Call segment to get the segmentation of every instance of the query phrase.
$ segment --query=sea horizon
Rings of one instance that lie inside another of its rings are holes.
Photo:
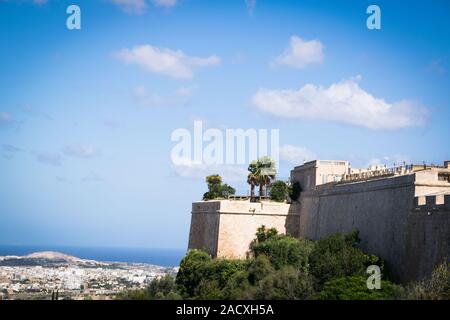
[[[54,245],[0,245],[0,256],[24,256],[35,252],[50,251],[58,252],[84,259],[109,262],[143,263],[167,267],[177,267],[188,249],[172,248],[149,248],[127,247],[76,246]]]

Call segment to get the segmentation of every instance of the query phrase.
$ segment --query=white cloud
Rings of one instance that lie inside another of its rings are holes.
[[[177,175],[184,178],[199,179],[203,179],[207,176],[213,174],[219,174],[222,178],[225,183],[232,182],[241,182],[246,180],[248,173],[247,168],[237,165],[228,165],[210,164],[196,163],[188,158],[177,158],[177,163],[172,165],[173,169]]]
[[[64,148],[64,153],[65,155],[79,158],[91,158],[96,156],[99,155],[99,151],[93,146],[89,145],[69,145]]]
[[[171,7],[176,5],[177,1],[178,0],[153,0],[155,6],[164,7]]]
[[[214,55],[204,58],[187,56],[180,50],[173,51],[173,50],[165,48],[160,48],[150,45],[143,45],[128,49],[123,49],[115,55],[126,64],[137,64],[145,70],[151,72],[179,79],[189,79],[193,77],[193,69],[197,67],[206,67],[218,65],[220,63],[220,59]]]
[[[279,149],[280,160],[292,165],[301,165],[305,161],[309,161],[317,159],[317,155],[313,152],[306,148],[292,145],[282,145]]]
[[[402,101],[394,103],[388,103],[382,99],[376,98],[369,93],[360,88],[357,82],[361,77],[358,77],[336,83],[327,88],[311,84],[307,84],[298,90],[278,90],[260,89],[252,96],[252,104],[261,110],[279,117],[288,118],[314,119],[332,121],[366,127],[372,129],[395,129],[421,125],[425,122],[426,109],[417,106],[413,103],[408,101]]]
[[[306,41],[296,36],[291,36],[288,48],[278,57],[275,59],[274,64],[277,65],[285,65],[290,66],[296,68],[304,68],[310,64],[318,64],[322,63],[324,56],[323,51],[324,45],[318,40]]]
[[[131,14],[141,14],[145,12],[147,8],[147,4],[145,0],[110,0],[110,1],[118,6],[125,12]]]

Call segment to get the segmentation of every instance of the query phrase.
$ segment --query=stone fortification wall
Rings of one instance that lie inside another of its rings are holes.
[[[267,202],[255,203],[239,200],[219,200],[193,203],[189,244],[189,248],[203,249],[215,257],[242,258],[246,257],[251,242],[255,237],[256,229],[262,225],[276,228],[279,232],[316,240],[338,232],[345,233],[357,228],[360,232],[361,241],[360,246],[366,252],[377,255],[385,260],[392,276],[402,282],[417,280],[429,275],[437,264],[450,255],[450,183],[446,180],[438,177],[438,172],[424,171],[411,174],[394,176],[386,178],[346,183],[331,183],[320,185],[302,192],[297,204]],[[428,196],[433,193],[437,195]]]
[[[242,258],[246,257],[249,249],[249,245],[254,238],[257,228],[263,225],[276,228],[280,233],[298,235],[299,216],[294,207],[285,203],[264,202],[258,203],[253,203],[248,201],[218,200],[216,201],[210,201],[193,203],[190,234],[189,241],[189,248],[203,249],[215,257]]]
[[[396,279],[403,282],[422,278],[430,274],[436,264],[440,262],[444,256],[449,256],[450,245],[449,236],[449,229],[450,223],[447,204],[436,207],[437,213],[432,215],[424,215],[425,206],[418,209],[418,204],[436,197],[422,197],[414,198],[417,192],[421,193],[438,189],[442,191],[442,187],[424,183],[426,179],[421,175],[411,174],[383,179],[343,184],[318,186],[315,190],[303,193],[300,199],[300,236],[312,239],[316,239],[339,232],[344,233],[356,228],[360,231],[361,247],[365,251],[379,256],[386,260],[391,274]],[[416,188],[416,183],[420,185],[420,189]]]

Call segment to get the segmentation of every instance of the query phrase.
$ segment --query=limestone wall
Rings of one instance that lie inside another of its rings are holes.
[[[220,200],[216,201],[198,202],[193,204],[192,213],[191,228],[189,240],[189,248],[203,249],[215,257],[241,258],[245,258],[248,252],[250,243],[254,239],[257,228],[264,224],[267,228],[276,228],[280,233],[298,235],[299,214],[292,212],[293,208],[289,205],[284,203],[265,202],[257,203],[246,201]]]
[[[339,232],[345,233],[357,228],[360,232],[361,248],[366,251],[380,256],[390,262],[392,266],[398,266],[404,262],[405,226],[408,214],[413,209],[414,189],[414,176],[410,175],[387,179],[339,185],[329,188],[325,186],[313,192],[302,194],[300,200],[301,205],[300,228],[300,235],[307,238],[316,239]],[[400,278],[401,270],[395,269],[394,273]]]
[[[248,201],[228,200],[197,202],[193,204],[189,244],[189,248],[203,249],[215,257],[242,258],[246,257],[251,241],[255,238],[256,229],[262,225],[275,228],[282,233],[316,240],[338,232],[345,233],[357,228],[360,232],[361,241],[360,246],[366,252],[380,256],[386,261],[392,277],[397,280],[403,282],[420,279],[430,274],[435,266],[446,257],[450,257],[450,182],[439,180],[435,171],[421,171],[413,174],[349,183],[332,183],[320,185],[301,193],[298,204],[293,205],[270,202],[252,203]],[[434,192],[436,196],[424,196]]]
[[[420,175],[413,174],[377,180],[354,183],[318,186],[315,191],[302,193],[300,200],[300,236],[313,239],[317,239],[338,232],[346,233],[356,227],[360,232],[361,248],[367,252],[378,255],[388,262],[391,275],[396,279],[403,282],[419,279],[430,274],[436,264],[445,256],[450,256],[450,243],[449,236],[450,216],[444,207],[440,207],[437,214],[427,216],[423,214],[424,207],[417,211],[417,203],[427,201],[419,197],[415,199],[416,193],[430,192],[430,190],[449,191],[448,186],[441,185]]]
[[[220,201],[210,201],[206,202],[197,202],[192,204],[192,210],[189,240],[188,249],[200,249],[205,251],[214,256],[216,255],[218,244],[218,239],[220,219],[218,212],[220,208]]]
[[[447,181],[439,181],[438,176],[440,170],[424,170],[416,173],[416,180],[415,184],[416,186],[416,190],[415,195],[418,196],[431,195],[429,194],[445,192],[450,194],[450,183]]]
[[[425,275],[430,273],[434,269],[435,265],[445,260],[450,261],[450,195],[440,196],[416,197],[415,201],[415,205],[408,218],[406,230],[405,249],[405,259],[408,264],[408,278],[412,279],[417,275]]]

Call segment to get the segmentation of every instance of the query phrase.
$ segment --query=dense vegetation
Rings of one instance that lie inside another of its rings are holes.
[[[272,183],[270,193],[270,199],[278,202],[282,202],[286,200],[288,195],[288,187],[286,183],[283,181],[279,180]]]
[[[203,196],[203,200],[209,200],[221,198],[225,198],[230,195],[234,195],[236,190],[227,184],[222,184],[222,179],[219,175],[215,174],[217,175],[211,175],[206,177],[206,181],[208,188],[208,192],[206,192]]]
[[[378,257],[366,254],[356,247],[359,240],[357,231],[344,235],[338,234],[315,241],[300,239],[278,234],[275,229],[267,229],[263,226],[256,232],[256,237],[249,248],[251,257],[245,260],[213,259],[205,252],[198,250],[192,250],[183,258],[176,278],[168,277],[154,280],[146,290],[129,291],[119,295],[118,299],[450,299],[450,271],[448,263],[441,264],[429,279],[403,287],[390,282],[385,275],[381,282],[381,289],[368,290],[366,283],[368,276],[365,269],[370,265],[379,265],[383,275],[386,274],[383,262]]]

